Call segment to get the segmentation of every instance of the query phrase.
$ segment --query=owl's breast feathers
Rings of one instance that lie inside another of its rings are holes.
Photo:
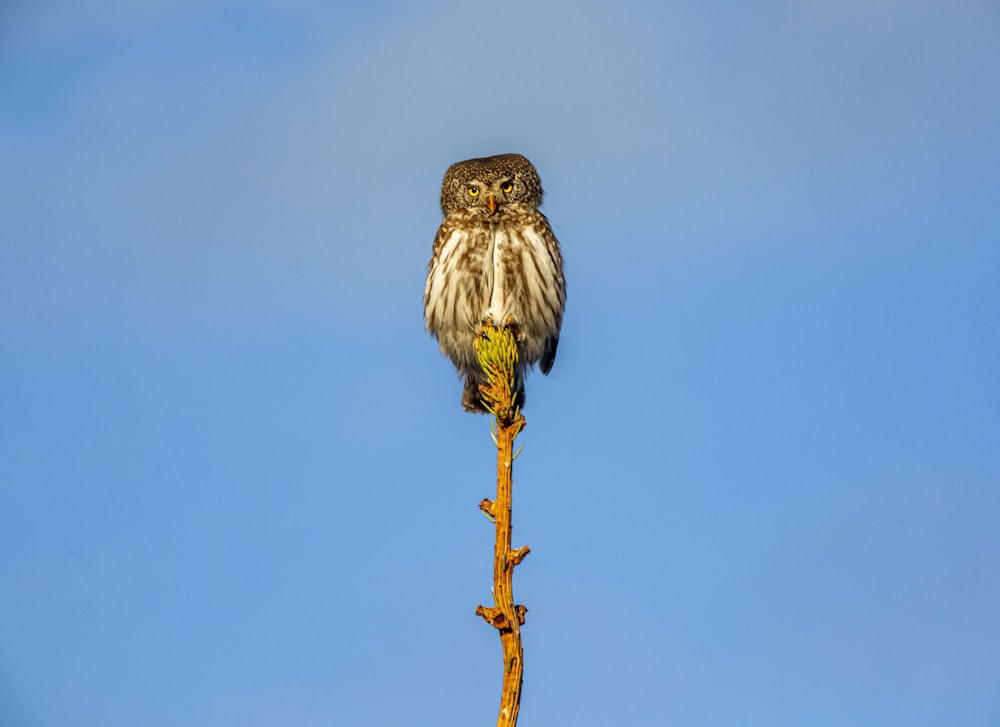
[[[497,215],[484,216],[485,209],[455,211],[447,216],[438,231],[424,295],[426,327],[437,337],[442,351],[456,362],[467,363],[474,354],[473,343],[478,327],[489,318],[499,325],[516,325],[520,335],[519,352],[525,365],[539,363],[543,372],[548,373],[555,355],[565,300],[565,285],[558,243],[544,215],[528,205],[512,204],[499,209]]]

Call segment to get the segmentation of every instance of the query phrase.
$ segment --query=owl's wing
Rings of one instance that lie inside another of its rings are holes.
[[[539,368],[542,373],[547,375],[551,369],[555,359],[559,338],[558,333],[546,339],[543,348],[542,354],[539,361]]]
[[[463,233],[445,220],[439,228],[435,238],[423,299],[426,329],[436,333],[437,325],[445,314],[447,283],[447,277],[455,264],[448,259],[454,256],[456,247],[463,238]]]

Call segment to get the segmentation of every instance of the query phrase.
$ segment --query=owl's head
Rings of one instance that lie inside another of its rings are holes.
[[[512,153],[458,162],[450,166],[446,172],[442,183],[441,206],[445,215],[463,209],[482,208],[484,215],[493,216],[507,205],[519,203],[535,208],[541,204],[543,191],[537,171],[527,158],[519,154]]]

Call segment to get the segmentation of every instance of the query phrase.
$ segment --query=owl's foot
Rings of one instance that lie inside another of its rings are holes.
[[[512,332],[516,343],[520,343],[524,339],[524,335],[519,324],[512,316],[508,316],[503,326]]]
[[[487,316],[475,329],[476,338],[485,337],[487,330],[505,328],[511,331],[514,336],[516,342],[519,343],[525,338],[520,326],[513,316],[508,316],[502,325],[497,325],[492,316]]]
[[[475,334],[476,338],[482,338],[486,337],[487,331],[491,329],[495,329],[500,328],[496,324],[491,316],[487,316],[475,329]]]

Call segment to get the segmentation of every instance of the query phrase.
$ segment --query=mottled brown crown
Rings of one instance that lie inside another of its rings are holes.
[[[541,204],[543,193],[541,182],[537,171],[530,161],[521,154],[509,153],[489,157],[470,159],[453,164],[447,169],[442,183],[441,206],[444,214],[460,209],[482,206],[484,202],[484,196],[473,198],[465,193],[469,186],[475,184],[489,188],[504,180],[510,180],[514,186],[513,191],[505,196],[508,203],[525,203],[536,207]]]

